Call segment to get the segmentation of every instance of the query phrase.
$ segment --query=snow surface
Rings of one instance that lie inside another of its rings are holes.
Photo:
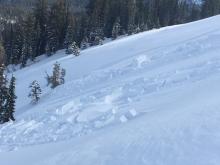
[[[211,18],[183,25],[168,27],[138,34],[83,51],[80,57],[66,56],[63,51],[59,51],[55,56],[42,60],[26,68],[15,72],[17,79],[17,101],[16,122],[0,125],[0,165],[119,165],[220,165],[220,101],[220,15]],[[52,66],[56,61],[60,62],[62,67],[67,70],[66,83],[53,90],[46,86],[45,71],[51,73]],[[44,92],[38,105],[31,105],[27,96],[29,91],[28,86],[36,78],[39,82]]]

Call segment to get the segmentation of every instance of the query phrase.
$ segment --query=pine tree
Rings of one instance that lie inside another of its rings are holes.
[[[30,98],[31,98],[32,101],[30,101],[34,104],[38,103],[39,102],[42,91],[40,86],[38,82],[36,80],[32,82],[29,87],[31,90],[28,96]]]
[[[128,31],[128,35],[132,35],[134,33],[135,29],[135,16],[137,8],[136,7],[136,0],[127,0],[127,4],[128,16],[128,25],[127,27]]]
[[[7,112],[7,104],[8,94],[7,79],[5,73],[5,68],[4,64],[1,64],[0,67],[0,123],[4,123],[9,121],[9,120],[6,115],[8,114],[6,114]]]
[[[6,26],[7,40],[6,39],[4,46],[5,44],[5,51],[6,59],[5,63],[6,65],[10,64],[11,61],[10,61],[13,55],[14,39],[15,35],[14,37],[14,26],[9,20],[9,22]]]
[[[104,34],[105,18],[105,7],[107,3],[107,1],[99,0],[92,0],[94,1],[90,1],[87,7],[89,16],[89,27],[90,31],[89,40],[91,46],[98,45],[101,43],[104,38]]]
[[[59,30],[61,29],[58,29],[58,23],[57,25],[58,21],[57,19],[58,15],[56,14],[58,14],[56,10],[57,10],[57,6],[54,6],[54,4],[51,8],[50,13],[49,11],[49,16],[46,30],[47,38],[47,44],[46,51],[48,56],[52,55],[52,54],[56,53],[56,51],[60,48],[62,48],[58,45],[60,44],[59,41]]]
[[[66,70],[63,68],[61,68],[59,63],[57,62],[56,62],[53,67],[53,72],[51,77],[46,71],[46,77],[45,77],[47,81],[47,85],[48,87],[51,83],[51,88],[55,88],[60,85],[65,83]]]
[[[140,31],[143,32],[148,30],[148,25],[143,23],[141,24],[140,25]]]
[[[7,103],[6,108],[7,106],[7,110],[6,115],[7,119],[14,121],[15,121],[14,115],[15,109],[15,104],[17,97],[15,94],[15,84],[16,78],[13,76],[12,76],[9,87],[8,92]]]
[[[81,44],[81,49],[84,50],[88,48],[89,46],[88,42],[88,38],[85,36],[82,41]]]
[[[2,66],[4,64],[5,60],[5,51],[3,46],[2,45],[1,40],[0,41],[0,66]],[[1,38],[1,36],[0,34],[0,40]]]
[[[34,23],[32,20],[33,25],[32,23],[33,28],[32,26],[31,31],[32,31],[31,34],[30,44],[31,48],[31,60],[34,61],[34,59],[38,56],[37,52],[38,48],[38,44],[39,32],[39,26],[35,27],[37,28],[35,30]]]
[[[37,0],[34,6],[33,12],[34,18],[35,24],[34,22],[35,27],[34,28],[37,34],[37,35],[36,42],[37,40],[36,47],[36,54],[37,56],[45,53],[45,49],[47,41],[46,29],[48,20],[48,1],[46,0]]]
[[[61,70],[60,83],[60,84],[64,84],[65,82],[66,70],[62,68]]]
[[[13,55],[11,56],[10,63],[13,64],[17,65],[18,64],[22,61],[20,61],[22,54],[22,50],[24,37],[23,34],[23,29],[22,29],[23,27],[21,23],[17,23],[15,30],[15,34],[13,50]]]
[[[36,43],[33,43],[33,39],[36,37],[35,35],[34,22],[33,17],[32,15],[28,15],[26,19],[24,20],[23,25],[23,43],[22,56],[22,60],[26,60],[27,61],[29,59],[33,61],[34,61],[34,60],[36,56],[36,50],[32,50],[32,49]],[[22,63],[27,63],[23,61]]]
[[[56,32],[55,28],[51,25],[47,27],[47,37],[46,52],[48,56],[50,56],[54,54],[55,54],[58,49],[58,41]]]
[[[7,80],[5,73],[5,67],[3,61],[4,63],[4,49],[1,44],[1,41],[0,44],[0,123],[4,123],[9,121],[7,117],[6,116],[7,108],[6,106],[8,93]]]
[[[70,24],[67,29],[67,32],[65,38],[64,45],[65,49],[68,49],[71,45],[73,43],[74,35],[73,28]]]
[[[45,48],[45,52],[48,57],[52,55],[51,49],[50,48],[49,43],[47,43]]]
[[[57,61],[54,65],[53,70],[52,81],[51,79],[52,83],[52,86],[50,87],[55,88],[60,85],[60,79],[61,75],[60,77],[61,73],[60,71],[61,71],[60,65]]]
[[[90,45],[91,46],[102,45],[104,39],[104,35],[103,30],[102,28],[95,28],[94,30],[90,32],[89,39],[88,38]]]
[[[140,33],[141,31],[140,26],[136,26],[134,32],[134,34]]]
[[[94,45],[102,45],[103,43],[103,41],[99,35],[97,35],[96,37],[95,35]]]
[[[77,42],[74,42],[70,45],[72,46],[69,46],[66,50],[66,54],[72,54],[76,56],[79,56],[80,54],[80,50],[76,43]]]
[[[128,27],[128,35],[131,35],[135,33],[135,25],[133,24],[129,24]]]
[[[73,55],[78,56],[80,55],[80,50],[76,43],[77,42],[73,42],[72,46],[71,46],[73,51]]]
[[[21,68],[24,68],[26,66],[28,59],[29,55],[29,51],[28,46],[26,43],[24,43],[22,49],[21,63]]]
[[[120,30],[120,18],[117,18],[117,19],[113,26],[112,33],[112,39],[114,40],[115,39],[119,36]]]

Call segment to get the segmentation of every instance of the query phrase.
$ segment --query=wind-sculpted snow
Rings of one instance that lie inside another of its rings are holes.
[[[2,125],[0,127],[0,160],[5,164],[31,165],[29,164],[43,165],[94,164],[115,165],[129,164],[133,165],[140,164],[162,165],[181,164],[219,165],[220,143],[219,139],[220,123],[219,99],[220,66],[220,16],[184,25],[165,28],[144,33],[125,38],[83,51],[80,57],[65,56],[62,50],[55,56],[38,62],[22,70],[15,72],[17,79],[17,94],[19,98],[17,103],[16,122]],[[45,71],[51,73],[52,66],[56,61],[60,62],[62,67],[67,70],[66,83],[52,90],[46,86]],[[28,86],[35,78],[42,85],[43,95],[38,105],[31,105],[27,97],[28,91]],[[30,156],[27,160],[25,156],[28,152],[35,156]],[[9,159],[12,155],[13,160]],[[41,152],[45,154],[36,154]]]

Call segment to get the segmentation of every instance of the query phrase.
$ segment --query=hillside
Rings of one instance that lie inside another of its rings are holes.
[[[220,95],[220,46],[220,15],[211,18],[187,24],[163,28],[142,33],[121,39],[82,51],[80,57],[66,56],[62,50],[54,56],[45,59],[41,57],[38,62],[14,73],[17,79],[17,89],[16,93],[18,97],[16,108],[16,122],[0,125],[0,159],[2,165],[71,165],[75,164],[86,165],[140,165],[144,164],[157,165],[220,165],[220,143],[219,139],[220,123],[219,99]],[[51,73],[52,66],[57,60],[67,71],[66,81],[64,85],[58,87],[53,90],[46,86],[45,71]],[[36,105],[31,105],[28,97],[29,85],[35,79],[39,80],[43,93],[40,102]]]

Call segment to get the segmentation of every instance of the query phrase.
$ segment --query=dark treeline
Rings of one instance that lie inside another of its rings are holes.
[[[5,51],[5,64],[23,64],[20,66],[25,67],[27,60],[33,60],[38,56],[45,53],[49,56],[53,55],[58,49],[68,49],[74,42],[83,49],[95,45],[102,44],[102,40],[106,37],[114,39],[118,36],[127,34],[129,35],[143,31],[166,26],[188,22],[196,20],[218,14],[220,11],[220,0],[206,0],[201,4],[197,4],[189,1],[169,0],[90,0],[85,9],[80,12],[74,12],[70,6],[68,0],[56,0],[52,4],[45,0],[38,0],[33,4],[33,8],[24,12],[19,10],[5,9],[6,14],[1,19],[0,29],[2,34],[1,38]]]

